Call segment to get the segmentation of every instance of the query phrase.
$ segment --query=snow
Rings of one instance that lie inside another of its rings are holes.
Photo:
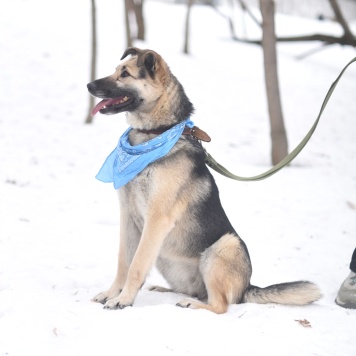
[[[148,291],[146,286],[166,283],[154,269],[139,294],[133,307],[118,311],[103,310],[102,305],[91,302],[92,297],[109,287],[115,275],[118,245],[119,215],[117,196],[111,184],[103,184],[94,178],[103,161],[116,145],[118,138],[127,127],[123,113],[110,117],[97,115],[93,125],[83,125],[87,111],[90,52],[90,1],[3,0],[0,16],[0,80],[1,84],[0,113],[0,356],[47,355],[85,356],[98,354],[119,355],[331,355],[350,356],[356,354],[356,311],[341,308],[334,303],[338,288],[349,272],[348,266],[356,241],[355,63],[347,70],[329,103],[313,138],[293,164],[267,180],[253,183],[236,182],[213,173],[219,186],[223,204],[233,224],[248,246],[254,269],[252,283],[260,286],[306,278],[318,284],[324,295],[320,301],[305,307],[248,304],[232,305],[224,316],[206,311],[183,309],[174,306],[183,296],[172,293],[164,294]],[[259,47],[230,41],[227,22],[210,8],[197,6],[192,11],[191,56],[182,55],[185,7],[150,0],[145,7],[148,27],[147,41],[136,46],[154,49],[164,57],[183,85],[196,110],[193,121],[212,136],[212,142],[204,145],[216,159],[236,174],[248,176],[260,173],[270,167],[270,140],[263,78],[262,53]],[[314,122],[326,92],[341,70],[356,55],[353,48],[332,46],[302,60],[295,57],[319,46],[315,43],[279,44],[279,70],[283,107],[290,148],[296,146]],[[112,73],[125,48],[122,1],[98,2],[99,50],[98,78]],[[283,35],[320,32],[340,34],[338,26],[329,22],[318,22],[285,15],[277,15],[277,31]],[[251,38],[259,37],[259,30],[247,20],[246,28],[237,30]],[[303,327],[297,320],[310,321],[311,327]]]

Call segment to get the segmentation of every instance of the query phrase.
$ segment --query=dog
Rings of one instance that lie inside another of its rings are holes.
[[[230,304],[247,303],[274,303],[290,305],[305,305],[318,300],[322,296],[319,288],[312,282],[300,281],[277,284],[262,288],[250,284],[252,269],[248,249],[231,224],[221,204],[216,183],[205,162],[205,154],[200,138],[207,135],[196,127],[188,130],[191,134],[182,134],[168,153],[148,165],[130,181],[119,189],[120,211],[120,244],[116,277],[109,290],[100,293],[92,300],[102,303],[106,309],[121,309],[132,305],[150,270],[155,265],[169,284],[170,289],[156,286],[149,289],[161,292],[170,291],[187,295],[177,306],[195,309],[206,309],[219,314],[226,312]],[[93,109],[93,114],[99,113],[108,115],[126,112],[128,124],[132,127],[128,135],[129,143],[134,146],[148,142],[191,116],[194,109],[181,84],[172,73],[163,58],[154,51],[130,47],[124,53],[121,62],[112,75],[92,82],[87,85],[90,94],[103,100]]]

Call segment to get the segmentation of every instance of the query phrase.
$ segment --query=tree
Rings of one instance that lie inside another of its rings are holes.
[[[333,10],[335,20],[339,23],[342,28],[344,33],[340,37],[318,33],[309,35],[296,36],[282,37],[277,37],[276,40],[278,42],[289,42],[312,41],[321,41],[324,47],[332,44],[349,45],[356,48],[356,38],[353,34],[348,25],[343,15],[337,0],[328,0]],[[258,20],[254,17],[252,13],[248,8],[243,0],[238,0],[242,8],[253,20],[253,21],[259,25]],[[254,44],[261,44],[261,40],[249,40],[241,38],[237,36],[233,36],[233,39],[237,41]],[[315,51],[310,52],[314,53]]]
[[[278,81],[276,46],[276,41],[280,42],[309,41],[322,41],[324,47],[328,45],[337,43],[343,45],[347,45],[356,46],[356,38],[351,31],[342,13],[337,0],[328,0],[334,12],[335,19],[343,29],[343,35],[339,37],[321,34],[317,34],[304,36],[284,37],[277,38],[275,34],[274,23],[274,14],[275,12],[273,0],[260,0],[260,7],[262,16],[262,40],[243,40],[236,37],[232,37],[236,40],[248,43],[261,44],[263,48],[265,76],[267,98],[271,129],[272,149],[272,161],[275,165],[288,154],[288,144],[283,119]],[[259,22],[248,8],[243,0],[237,0],[242,8],[253,20],[257,25],[261,26]],[[307,55],[315,52],[315,49],[302,56],[304,57]]]
[[[130,13],[133,0],[125,0],[125,12],[124,10],[125,15],[125,19],[126,37],[126,46],[128,47],[132,47],[132,38],[130,22]]]
[[[135,38],[141,40],[145,40],[145,24],[143,12],[143,6],[144,0],[125,0],[125,17],[126,37],[126,41],[127,47],[132,47],[133,39]],[[136,31],[135,36],[133,35],[132,26],[133,18],[136,25]]]
[[[97,46],[96,13],[96,7],[95,0],[91,0],[91,21],[92,25],[91,38],[91,64],[90,77],[90,81],[94,81],[96,78],[96,73],[97,51]],[[93,108],[94,104],[94,98],[91,94],[89,97],[89,108],[85,123],[88,124],[92,123],[93,119],[93,117],[91,114],[91,109]]]
[[[185,36],[183,52],[186,54],[190,53],[189,52],[189,47],[190,29],[190,21],[191,9],[194,2],[194,0],[187,0],[187,8],[185,24]]]
[[[264,62],[265,82],[271,130],[272,150],[272,162],[274,165],[280,162],[288,153],[288,146],[282,111],[280,96],[278,77],[277,64],[276,42],[274,16],[275,11],[274,6],[274,0],[260,0],[260,5],[262,17],[262,30],[263,28],[262,42]]]
[[[143,6],[144,0],[139,0],[141,1],[136,0],[134,8],[135,17],[136,19],[137,31],[136,38],[140,40],[144,40],[145,38],[145,24],[143,12]]]

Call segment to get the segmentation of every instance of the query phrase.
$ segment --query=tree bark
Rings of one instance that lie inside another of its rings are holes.
[[[91,60],[91,68],[90,81],[94,81],[96,78],[96,73],[97,51],[97,36],[96,15],[96,7],[95,0],[91,0],[91,8],[92,36]],[[91,124],[93,120],[93,116],[91,115],[91,111],[94,105],[94,98],[91,94],[89,97],[89,108],[87,116],[85,122],[87,124]]]
[[[183,52],[186,54],[189,54],[189,49],[190,31],[190,19],[191,9],[194,2],[194,0],[187,0],[187,9],[185,25],[185,36]]]
[[[133,43],[133,39],[136,38],[140,40],[145,40],[145,24],[143,12],[143,6],[144,0],[125,0],[125,17],[126,37],[126,41],[127,47],[132,47]],[[135,27],[136,32],[132,30],[132,26],[133,22],[129,21],[135,19],[136,29]]]
[[[262,38],[262,42],[264,62],[265,80],[267,99],[271,130],[272,150],[272,162],[274,165],[281,161],[288,153],[288,144],[284,125],[279,88],[277,64],[276,38],[275,33],[274,14],[275,10],[273,0],[260,0],[260,5],[263,23],[262,24],[263,33]]]
[[[353,38],[353,35],[342,13],[337,0],[329,0],[331,6],[334,12],[336,21],[340,24],[344,31],[344,36]]]
[[[142,40],[146,39],[145,38],[145,25],[143,13],[143,6],[144,0],[139,0],[141,1],[134,2],[134,9],[137,27],[137,39]]]
[[[125,15],[125,19],[126,37],[126,47],[132,47],[132,36],[130,22],[130,16],[129,14],[132,8],[132,0],[125,0],[125,11],[124,9]]]

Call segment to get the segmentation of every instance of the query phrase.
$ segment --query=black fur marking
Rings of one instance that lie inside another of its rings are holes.
[[[141,67],[139,71],[139,79],[145,79],[146,77],[146,72],[145,68]]]
[[[144,65],[152,79],[154,79],[155,73],[155,65],[156,61],[155,57],[153,53],[148,53],[145,57]]]
[[[187,213],[190,216],[194,216],[194,220],[200,222],[198,230],[195,226],[188,225],[186,234],[191,235],[190,245],[186,252],[188,255],[195,256],[199,254],[216,242],[224,235],[228,233],[233,233],[238,239],[238,236],[230,222],[221,204],[218,189],[214,179],[207,167],[205,163],[205,154],[201,145],[198,141],[188,136],[184,136],[180,140],[187,140],[195,147],[192,149],[183,149],[175,152],[156,161],[155,164],[169,164],[169,162],[177,160],[177,155],[183,155],[182,160],[194,161],[194,168],[191,174],[190,180],[195,181],[199,180],[203,184],[208,186],[204,190],[206,194],[197,204],[190,204]],[[209,185],[211,190],[206,190]]]
[[[99,113],[106,114],[115,114],[126,111],[133,111],[137,109],[141,104],[143,100],[139,95],[135,89],[131,88],[118,88],[114,80],[108,77],[104,77],[106,78],[99,79],[92,82],[87,85],[89,92],[94,96],[99,98],[104,99],[116,98],[122,96],[126,96],[130,99],[121,105],[116,105],[101,109]]]
[[[137,55],[137,48],[131,47],[132,48],[127,48],[123,54],[121,58],[121,60],[122,60],[127,57],[127,56],[131,54],[132,55]]]
[[[187,139],[198,149],[196,150],[186,152],[188,159],[195,161],[195,167],[191,174],[191,180],[202,180],[209,183],[210,189],[208,195],[197,204],[191,207],[190,213],[195,215],[197,221],[201,221],[200,230],[195,232],[197,236],[192,239],[196,244],[195,248],[200,252],[211,246],[213,244],[222,236],[228,233],[231,233],[238,236],[227,216],[221,204],[218,188],[212,176],[205,163],[205,154],[200,143],[194,139],[188,136]]]
[[[107,298],[106,298],[103,300],[99,302],[104,305],[107,301],[109,299]]]
[[[177,119],[178,123],[188,118],[193,114],[194,110],[193,104],[190,101],[185,92],[183,87],[180,82],[176,79],[176,77],[172,75],[172,81],[175,83],[178,95],[177,95],[179,99],[175,107],[176,107],[174,114]]]

